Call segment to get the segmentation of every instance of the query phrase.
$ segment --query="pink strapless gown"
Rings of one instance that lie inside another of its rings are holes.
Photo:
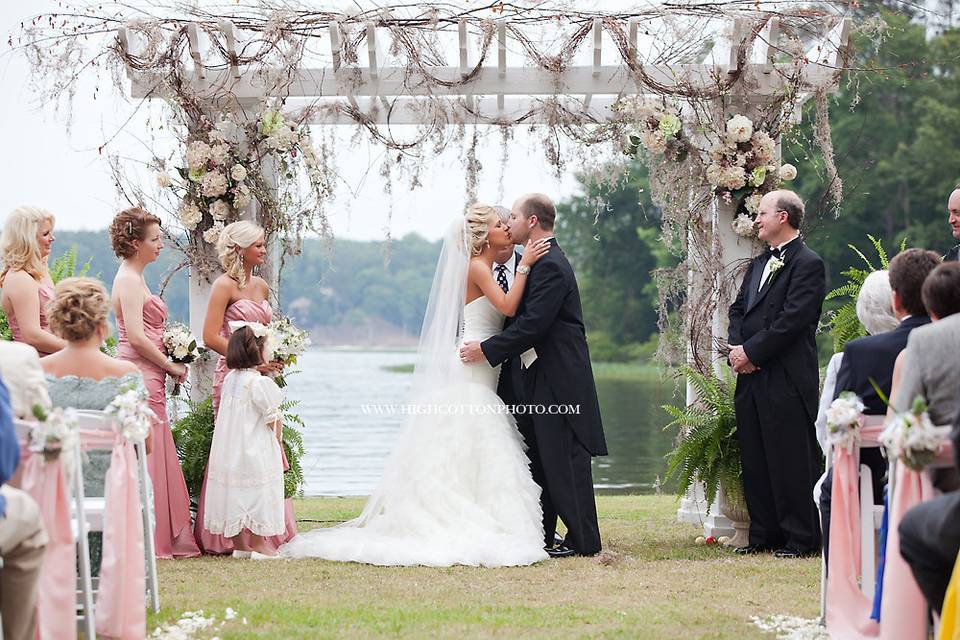
[[[230,304],[226,309],[220,335],[226,338],[230,335],[229,322],[241,320],[266,324],[272,320],[272,309],[267,301],[258,302],[242,299]],[[210,532],[203,528],[205,506],[206,472],[199,500],[198,510],[195,526],[196,539],[204,553],[213,554],[230,554],[234,549],[233,540]],[[297,533],[292,501],[286,498],[284,505],[286,530],[284,534],[266,538],[267,545],[276,549],[293,538]],[[214,374],[212,399],[215,415],[218,409],[223,382],[229,370],[225,358],[221,356],[218,360]],[[249,530],[245,530],[240,534],[249,547]],[[289,469],[285,454],[283,456],[284,470]],[[284,450],[281,446],[282,455]]]
[[[200,552],[191,527],[189,495],[176,450],[166,411],[166,371],[140,356],[128,341],[122,315],[117,313],[117,325],[119,337],[118,358],[135,363],[140,368],[149,396],[149,404],[156,417],[152,437],[152,450],[147,457],[148,470],[153,484],[156,524],[155,535],[156,555],[161,558],[179,558],[199,556]],[[165,352],[162,340],[164,325],[167,318],[167,308],[160,296],[152,295],[143,305],[143,322],[145,334],[161,351]]]
[[[49,285],[44,283],[40,283],[38,292],[39,298],[39,323],[42,330],[49,331],[47,319],[45,313],[45,308],[48,303],[53,297],[54,289]],[[15,316],[12,312],[8,317],[8,322],[14,341],[26,343],[23,337],[22,332]],[[40,358],[50,353],[37,350]]]

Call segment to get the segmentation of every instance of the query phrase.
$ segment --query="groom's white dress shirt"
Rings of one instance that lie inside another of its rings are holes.
[[[762,274],[758,291],[762,289],[770,275],[770,260],[768,260],[764,267]],[[798,238],[800,234],[798,233],[791,238],[791,239],[784,242],[774,248],[781,252],[784,247]]]
[[[516,253],[514,253],[506,263],[500,263],[494,262],[493,267],[493,273],[496,278],[501,266],[505,267],[504,271],[504,275],[508,284],[508,289],[513,287],[513,285],[515,278],[515,270],[518,260]]]

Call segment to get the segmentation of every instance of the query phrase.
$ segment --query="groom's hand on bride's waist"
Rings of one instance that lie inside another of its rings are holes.
[[[465,343],[460,347],[459,353],[461,361],[465,363],[475,363],[486,359],[478,342],[474,341]]]

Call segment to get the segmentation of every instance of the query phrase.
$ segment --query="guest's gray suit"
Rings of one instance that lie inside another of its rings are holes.
[[[913,330],[909,336],[904,354],[903,370],[893,404],[898,412],[908,411],[916,395],[922,395],[928,404],[931,421],[937,425],[951,424],[960,407],[960,397],[958,393],[958,373],[960,369],[960,314],[955,314]]]

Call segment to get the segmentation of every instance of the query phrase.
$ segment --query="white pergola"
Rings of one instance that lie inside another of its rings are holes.
[[[617,116],[610,108],[621,97],[649,92],[640,77],[663,87],[713,87],[734,76],[728,99],[747,113],[769,102],[785,89],[785,78],[795,77],[798,63],[801,67],[801,92],[795,103],[798,107],[816,91],[835,88],[851,28],[850,19],[838,17],[828,32],[810,44],[801,59],[780,47],[780,20],[771,13],[754,39],[755,20],[730,19],[724,32],[716,34],[714,47],[698,62],[645,64],[641,57],[643,27],[636,19],[594,18],[586,43],[592,55],[589,63],[566,66],[559,73],[508,55],[517,45],[509,38],[517,27],[501,20],[487,43],[497,54],[480,61],[483,37],[476,24],[462,19],[457,26],[458,66],[418,67],[390,66],[381,49],[390,31],[372,22],[365,24],[365,53],[357,64],[348,64],[339,23],[331,22],[328,29],[329,66],[297,69],[284,83],[282,96],[273,95],[261,69],[248,69],[236,62],[244,50],[233,22],[220,21],[214,34],[200,30],[196,23],[186,23],[190,57],[181,75],[195,96],[215,102],[227,96],[247,109],[277,96],[288,100],[288,108],[300,100],[310,107],[308,123],[314,125],[357,124],[357,113],[373,125],[415,125],[424,123],[426,108],[435,117],[438,104],[449,125],[550,125],[560,115],[589,123],[603,123]],[[730,274],[757,250],[755,242],[735,235],[730,227],[735,208],[714,198],[708,244]],[[732,534],[731,522],[718,514],[706,514],[702,494],[684,500],[679,513],[680,520],[705,525],[709,534]],[[132,98],[162,98],[162,74],[128,70]],[[200,333],[210,287],[205,279],[192,272],[190,291],[191,327]],[[720,300],[713,319],[712,338],[726,338],[726,309]],[[137,36],[125,26],[117,34],[122,51],[136,53]],[[691,255],[689,287],[702,286],[696,255]],[[610,32],[625,33],[628,47],[611,46]],[[205,46],[204,38],[217,37],[216,46]],[[691,345],[691,349],[712,349],[711,345]],[[688,401],[696,400],[689,387]]]

